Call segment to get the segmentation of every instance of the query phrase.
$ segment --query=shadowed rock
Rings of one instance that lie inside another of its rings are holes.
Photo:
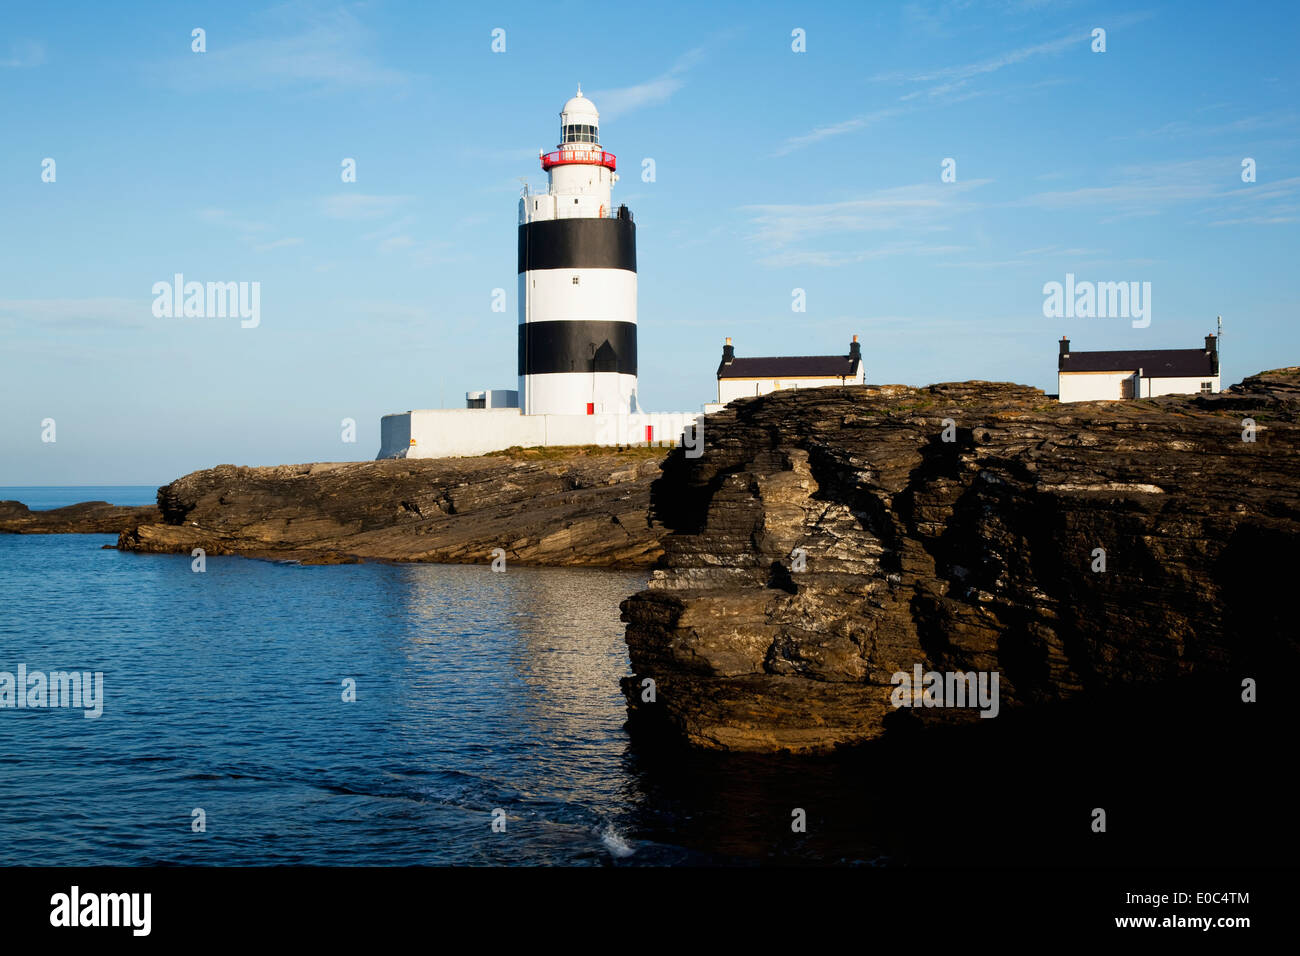
[[[734,403],[706,419],[702,458],[671,454],[652,490],[652,516],[665,525],[664,557],[648,588],[622,603],[633,674],[623,682],[632,728],[709,749],[822,751],[875,738],[896,722],[979,721],[976,708],[893,707],[894,673],[998,671],[1000,709],[1038,706],[1103,688],[1164,683],[1197,674],[1259,675],[1261,665],[1275,672],[1300,658],[1292,599],[1290,555],[1300,530],[1300,368],[1255,375],[1222,394],[1060,405],[1032,387],[986,382],[787,391]],[[1244,418],[1255,422],[1255,442],[1242,441]],[[1105,571],[1095,571],[1097,548],[1105,550]],[[655,681],[655,700],[646,700],[645,678]]]
[[[160,520],[160,513],[154,505],[137,507],[117,506],[101,501],[80,503],[49,510],[32,511],[20,501],[0,501],[0,533],[38,534],[49,533],[118,533],[142,524]]]

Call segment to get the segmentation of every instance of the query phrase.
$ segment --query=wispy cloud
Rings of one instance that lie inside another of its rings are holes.
[[[1300,222],[1300,207],[1293,206],[1286,210],[1284,214],[1280,213],[1272,215],[1260,215],[1214,221],[1209,224],[1213,226],[1256,225],[1279,225]]]
[[[1112,222],[1127,218],[1154,216],[1187,206],[1192,221],[1213,225],[1269,225],[1295,222],[1300,203],[1300,176],[1248,184],[1241,182],[1238,157],[1208,157],[1200,159],[1123,167],[1110,176],[1111,184],[1042,192],[1008,202],[1007,206],[1028,206],[1050,211],[1078,209],[1096,210],[1104,215],[1103,222]]]
[[[1007,67],[1039,57],[1057,54],[1072,46],[1084,46],[1090,37],[1086,31],[1079,31],[1048,41],[1021,47],[970,63],[920,72],[897,72],[872,76],[872,82],[913,85],[938,82],[947,85],[996,72]]]
[[[1009,206],[1029,206],[1052,211],[1076,208],[1096,208],[1122,212],[1128,215],[1149,215],[1175,204],[1193,201],[1206,201],[1227,196],[1232,184],[1232,165],[1219,158],[1179,161],[1124,167],[1107,176],[1110,184],[1066,190],[1043,191],[1009,202]]]
[[[296,237],[288,237],[253,246],[256,252],[264,252],[282,248],[294,246],[302,244],[303,239]]]
[[[382,255],[404,255],[414,267],[423,268],[464,258],[465,252],[454,243],[446,240],[432,239],[420,239],[407,230],[417,222],[417,217],[407,214],[362,235],[362,241],[374,244],[375,251]]]
[[[1198,124],[1182,120],[1173,121],[1152,129],[1138,131],[1136,135],[1144,138],[1161,139],[1176,136],[1206,136],[1219,137],[1239,133],[1251,133],[1272,130],[1294,129],[1300,121],[1300,115],[1292,110],[1282,110],[1271,113],[1246,116],[1226,123],[1212,124]]]
[[[861,115],[842,122],[815,128],[808,133],[789,138],[776,150],[776,155],[783,155],[826,139],[867,128],[885,119],[903,114],[907,110],[900,108],[886,108]]]
[[[868,128],[884,120],[909,113],[922,106],[949,106],[988,94],[988,90],[971,87],[972,81],[1011,66],[1037,58],[1057,54],[1075,45],[1082,46],[1088,41],[1088,32],[1078,31],[1049,41],[1025,46],[971,63],[922,71],[879,74],[871,78],[871,82],[890,85],[920,87],[900,94],[896,100],[899,105],[884,107],[857,115],[841,122],[820,126],[807,133],[788,138],[776,151],[776,155],[783,155],[830,138]],[[1055,79],[1046,79],[1030,85],[1027,89],[1037,89],[1060,83]]]
[[[7,55],[0,57],[0,68],[30,68],[42,65],[45,61],[45,46],[34,40],[22,39],[13,41],[9,44]]]
[[[143,326],[150,315],[150,298],[142,296],[139,300],[112,297],[0,300],[0,325],[13,328],[21,326],[38,326],[72,329],[130,328]]]
[[[329,218],[344,220],[366,220],[382,218],[393,214],[413,198],[408,195],[378,195],[346,192],[323,197],[317,202],[320,213]]]
[[[529,160],[536,161],[538,156],[538,149],[534,147],[495,148],[489,147],[466,147],[461,150],[462,155],[488,162],[498,162],[516,164]]]
[[[949,244],[935,244],[916,241],[882,244],[865,250],[839,252],[815,250],[785,250],[760,258],[759,263],[772,267],[812,266],[817,267],[833,267],[854,264],[887,257],[906,256],[954,255],[967,251],[967,247]]]
[[[937,264],[940,268],[969,269],[983,269],[1016,267],[1064,258],[1068,258],[1074,264],[1080,262],[1109,256],[1107,250],[1080,248],[1063,248],[1056,245],[1019,251],[1011,258],[992,260],[971,260],[942,262]]]
[[[416,222],[416,216],[407,214],[368,233],[362,235],[362,239],[366,241],[373,241],[386,238],[401,232]]]
[[[218,208],[206,208],[198,211],[198,218],[207,224],[219,226],[240,232],[246,238],[250,240],[271,229],[268,223],[242,218],[227,210]]]
[[[610,120],[639,108],[665,102],[684,85],[686,73],[701,60],[704,54],[703,48],[696,47],[684,54],[664,73],[644,82],[630,86],[593,92],[591,97],[600,110],[602,120]]]
[[[201,54],[188,53],[160,65],[163,72],[176,84],[184,88],[235,87],[262,89],[282,87],[315,88],[342,86],[355,87],[401,85],[413,79],[411,74],[382,65],[369,51],[372,34],[347,7],[293,2],[274,7],[261,16],[259,25],[266,35],[242,40],[234,36],[208,38],[208,52]]]
[[[270,224],[256,220],[244,218],[225,209],[215,208],[207,208],[198,211],[198,218],[207,224],[231,230],[238,233],[242,241],[248,244],[258,253],[302,244],[304,240],[298,237],[285,237],[273,240],[267,239],[273,228]]]
[[[857,199],[823,204],[770,204],[745,206],[742,210],[751,214],[754,230],[748,238],[766,247],[783,247],[817,237],[838,233],[908,229],[932,231],[946,227],[944,220],[970,206],[958,197],[990,181],[981,179],[952,184],[920,184],[879,190]]]

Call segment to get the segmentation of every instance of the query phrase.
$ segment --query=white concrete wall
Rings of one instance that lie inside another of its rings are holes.
[[[1119,400],[1125,397],[1124,383],[1133,378],[1133,372],[1121,372],[1088,373],[1078,372],[1058,372],[1058,390],[1060,402],[1103,400]]]
[[[411,413],[403,413],[386,415],[381,418],[381,447],[377,459],[406,457],[410,437]]]
[[[1209,381],[1213,383],[1212,389],[1216,394],[1220,389],[1220,376],[1198,376],[1196,377],[1143,379],[1142,384],[1142,391],[1143,397],[1148,397],[1171,394],[1195,394],[1201,392],[1201,382]]]
[[[431,458],[476,456],[513,447],[596,445],[670,444],[681,442],[683,430],[694,427],[703,417],[696,413],[658,413],[627,415],[521,415],[518,409],[454,409],[450,410],[419,410],[386,416],[381,420],[381,448],[377,458]],[[699,438],[694,430],[687,440],[692,444]]]
[[[544,426],[537,418],[521,416],[519,408],[485,409],[418,410],[386,416],[381,421],[381,447],[378,458],[404,457],[415,458],[472,456],[517,445],[543,444]]]
[[[735,399],[767,394],[773,391],[795,388],[807,388],[846,385],[862,384],[864,379],[864,367],[860,362],[857,374],[842,380],[838,377],[763,379],[718,379],[718,403],[724,405]]]
[[[1119,400],[1129,396],[1125,389],[1125,382],[1134,379],[1136,372],[1058,372],[1058,389],[1060,402],[1103,400]],[[1143,378],[1140,382],[1140,397],[1151,397],[1170,394],[1195,394],[1200,392],[1202,382],[1211,380],[1213,392],[1220,392],[1221,378],[1217,376]]]
[[[521,198],[519,206],[519,223],[523,224],[535,220],[548,220],[556,218],[555,213],[556,197],[543,193],[529,193]]]

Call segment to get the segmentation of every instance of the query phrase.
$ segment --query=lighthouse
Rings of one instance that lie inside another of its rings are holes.
[[[519,205],[518,246],[518,401],[524,415],[637,415],[637,284],[635,226],[628,207],[612,205],[612,189],[617,180],[615,155],[601,146],[598,110],[579,89],[560,112],[560,142],[554,151],[540,153],[541,167],[549,175],[546,192],[525,190]]]
[[[612,189],[617,180],[615,156],[601,146],[598,110],[579,88],[560,113],[560,141],[555,150],[538,154],[548,180],[545,190],[523,189],[518,209],[518,389],[485,388],[466,392],[466,408],[417,409],[382,416],[378,458],[431,458],[482,455],[511,448],[682,443],[693,458],[703,450],[699,412],[645,412],[638,395],[636,230],[627,206],[613,206]],[[499,331],[508,355],[509,320]]]

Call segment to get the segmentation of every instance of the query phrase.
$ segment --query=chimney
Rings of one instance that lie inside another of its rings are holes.
[[[1207,353],[1212,353],[1217,352],[1217,338],[1214,334],[1210,334],[1205,337],[1205,349]]]
[[[1070,353],[1070,343],[1068,337],[1062,336],[1059,344],[1058,371],[1063,370]]]
[[[726,337],[721,360],[718,370],[718,374],[720,377],[723,368],[732,364],[735,357],[735,353],[731,337]]]
[[[1218,343],[1216,335],[1210,334],[1205,337],[1205,349],[1212,375],[1218,375],[1220,371],[1219,366]]]
[[[854,334],[851,341],[848,357],[849,361],[849,376],[855,376],[862,361],[861,347],[858,335]]]

